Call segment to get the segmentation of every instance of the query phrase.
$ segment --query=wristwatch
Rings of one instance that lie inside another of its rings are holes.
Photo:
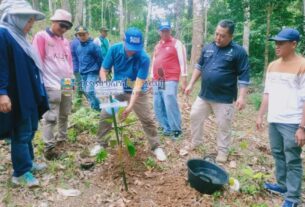
[[[304,126],[300,125],[299,124],[299,128],[301,128],[304,132],[305,130],[305,126],[303,125]]]

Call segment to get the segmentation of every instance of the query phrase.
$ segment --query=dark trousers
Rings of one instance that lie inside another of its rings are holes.
[[[13,135],[11,138],[12,142],[11,143],[11,155],[14,172],[13,175],[14,176],[18,177],[31,170],[32,166],[32,161],[34,158],[34,153],[33,149],[32,140],[34,136],[38,126],[38,114],[35,112],[32,116],[27,118],[22,121],[18,125],[13,131]]]

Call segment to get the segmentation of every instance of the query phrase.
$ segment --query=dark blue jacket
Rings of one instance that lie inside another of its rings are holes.
[[[100,47],[95,44],[94,43],[91,37],[88,41],[84,42],[79,42],[81,43],[77,46],[76,53],[76,57],[79,64],[79,71],[81,75],[84,75],[90,73],[99,73],[103,59]]]
[[[76,37],[71,41],[70,45],[72,56],[73,65],[73,69],[74,73],[78,73],[79,71],[79,65],[78,58],[76,56],[76,52],[78,45],[79,47],[80,42],[78,38]]]
[[[12,104],[12,111],[8,113],[0,113],[0,138],[5,138],[12,135],[13,128],[17,127],[20,122],[24,119],[31,117],[34,113],[38,113],[40,117],[49,109],[45,89],[41,82],[38,68],[32,59],[24,51],[6,29],[0,27],[0,43],[1,47],[0,54],[0,95],[8,95]]]

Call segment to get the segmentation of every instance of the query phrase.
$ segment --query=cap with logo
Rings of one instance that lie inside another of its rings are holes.
[[[103,31],[107,31],[105,32],[109,31],[109,29],[103,26],[104,27],[101,27],[100,31],[102,32]]]
[[[276,36],[269,38],[269,41],[299,41],[300,39],[300,32],[299,34],[298,30],[290,28],[285,28],[281,30]]]
[[[167,30],[171,30],[171,24],[169,20],[164,19],[160,21],[159,31]]]
[[[82,26],[78,26],[75,30],[76,35],[77,34],[82,33],[88,33],[88,31],[86,27]]]
[[[130,29],[129,27],[125,33],[125,46],[126,50],[131,51],[141,51],[143,48],[143,37],[142,33],[138,28],[132,27]]]

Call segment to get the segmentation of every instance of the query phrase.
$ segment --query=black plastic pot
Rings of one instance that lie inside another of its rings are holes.
[[[192,187],[196,189],[198,191],[205,194],[212,194],[216,191],[222,189],[224,185],[228,183],[229,179],[228,173],[223,169],[217,165],[205,160],[197,159],[192,159],[187,162],[188,172],[188,180],[191,186]]]

